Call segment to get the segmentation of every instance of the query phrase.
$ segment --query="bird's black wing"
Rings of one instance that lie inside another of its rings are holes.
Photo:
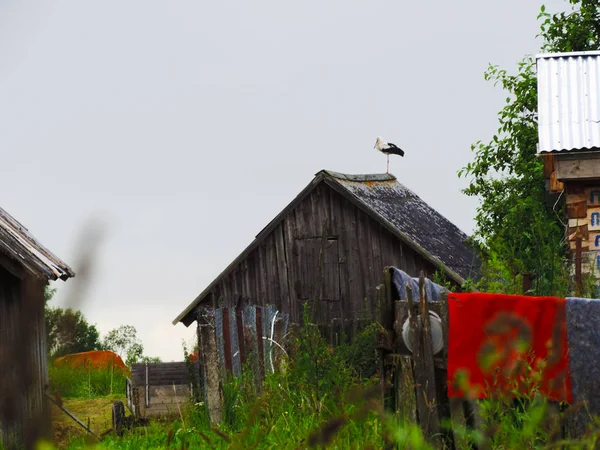
[[[399,155],[403,157],[405,152],[394,144],[388,142],[389,147],[387,150],[386,148],[386,152]]]

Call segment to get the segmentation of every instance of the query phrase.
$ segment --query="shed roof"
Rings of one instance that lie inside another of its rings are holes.
[[[173,324],[183,321],[206,296],[216,284],[220,281],[240,262],[261,243],[292,209],[296,206],[314,189],[321,183],[325,183],[346,198],[395,235],[436,267],[443,268],[447,276],[461,285],[470,276],[476,276],[478,260],[474,250],[466,243],[468,236],[409,189],[398,182],[395,176],[388,174],[349,175],[326,170],[322,170],[316,174],[312,182],[258,234],[253,242],[174,320]],[[194,320],[185,320],[187,326]]]
[[[76,275],[71,268],[38,242],[25,227],[4,210],[0,207],[0,251],[18,263],[31,273],[52,280],[60,279],[65,280]]]
[[[538,149],[539,153],[596,150],[600,150],[600,51],[540,54],[536,56],[537,68],[538,112],[538,130],[539,138]]]

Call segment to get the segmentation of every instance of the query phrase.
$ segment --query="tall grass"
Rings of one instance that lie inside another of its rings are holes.
[[[372,342],[377,325],[367,328],[348,345],[333,349],[327,345],[315,327],[305,326],[289,348],[290,357],[280,370],[266,376],[259,396],[248,367],[241,377],[228,379],[224,386],[224,407],[222,424],[211,428],[205,402],[197,401],[183,405],[178,419],[171,422],[152,421],[148,426],[132,427],[120,438],[108,436],[94,447],[101,449],[183,449],[187,448],[236,449],[256,448],[260,449],[315,448],[348,449],[378,449],[388,445],[404,449],[443,449],[441,440],[434,436],[424,436],[417,425],[402,421],[398,416],[382,410],[382,398],[378,377],[371,375],[369,368],[375,361]],[[559,411],[563,406],[546,400],[535,387],[524,394],[515,389],[479,402],[479,426],[468,429],[446,421],[443,428],[452,429],[457,449],[468,449],[474,444],[480,449],[515,449],[594,448],[600,436],[600,422],[592,421],[583,436],[576,439],[562,440],[562,429],[569,415]],[[90,444],[80,439],[71,442],[69,448],[78,449]],[[540,378],[540,374],[530,370],[528,377],[533,386]]]
[[[50,383],[54,391],[64,398],[85,399],[113,395],[124,397],[126,392],[126,375],[121,369],[110,366],[106,368],[95,368],[91,366],[87,368],[81,367],[69,367],[67,364],[59,367],[49,366],[49,373]]]

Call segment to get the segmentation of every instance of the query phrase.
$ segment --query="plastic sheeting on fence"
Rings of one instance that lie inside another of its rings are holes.
[[[417,293],[419,292],[419,277],[412,277],[403,271],[395,267],[391,267],[392,273],[392,281],[398,292],[400,300],[406,300],[407,296],[406,283],[408,282],[411,288],[412,292]],[[429,279],[425,277],[425,296],[428,301],[439,301],[442,293],[449,291],[441,285],[435,283]]]

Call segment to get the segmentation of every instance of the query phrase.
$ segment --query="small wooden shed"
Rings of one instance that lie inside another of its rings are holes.
[[[0,423],[2,434],[2,441],[5,448],[15,448],[24,444],[26,448],[33,448],[32,440],[49,430],[49,415],[46,407],[45,392],[48,382],[47,348],[44,311],[45,302],[44,293],[49,280],[66,280],[75,275],[71,269],[36,240],[25,227],[0,208],[0,368]]]
[[[289,314],[291,323],[300,323],[304,301],[311,302],[319,325],[328,325],[332,319],[351,320],[376,316],[376,303],[383,280],[383,271],[386,266],[395,266],[416,277],[422,269],[429,278],[438,270],[443,270],[448,280],[458,286],[478,272],[479,262],[474,251],[467,244],[467,235],[432,208],[391,174],[349,175],[323,170],[318,173],[305,189],[258,234],[254,240],[173,322],[188,326],[196,320],[199,309],[204,306],[233,307],[240,304],[265,306],[274,304],[278,311]]]

